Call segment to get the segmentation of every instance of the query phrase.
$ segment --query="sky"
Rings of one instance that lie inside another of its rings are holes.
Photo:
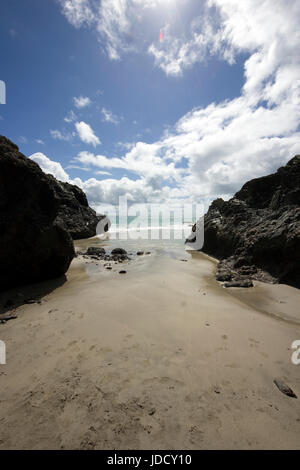
[[[6,104],[0,104],[0,133],[15,142],[23,153],[38,163],[44,171],[81,187],[86,193],[90,204],[97,209],[103,204],[117,204],[120,196],[126,195],[132,203],[166,203],[172,205],[192,202],[207,204],[217,197],[229,198],[249,179],[274,172],[300,151],[300,2],[296,0],[15,0],[1,0],[0,35],[1,79],[6,85]]]

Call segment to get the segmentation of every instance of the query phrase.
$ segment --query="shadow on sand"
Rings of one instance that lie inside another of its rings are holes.
[[[67,279],[65,275],[61,276],[61,277],[37,283],[22,286],[8,290],[4,292],[0,292],[0,321],[1,319],[5,320],[5,314],[25,304],[36,303],[41,303],[41,299],[63,285]]]

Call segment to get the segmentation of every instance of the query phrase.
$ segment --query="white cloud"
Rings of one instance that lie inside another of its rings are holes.
[[[36,142],[37,143],[41,145],[44,145],[44,141],[40,139],[37,139]]]
[[[190,27],[189,37],[183,36],[178,37],[176,33],[171,34],[169,25],[162,28],[163,40],[159,43],[152,43],[148,48],[148,53],[154,57],[155,64],[161,68],[167,75],[174,76],[181,76],[184,70],[191,67],[197,62],[204,62],[209,55],[218,54],[223,55],[229,63],[233,63],[232,52],[228,49],[226,53],[222,50],[222,32],[217,30],[215,22],[207,10],[202,17],[195,18]]]
[[[88,25],[92,23],[94,19],[94,15],[92,10],[90,6],[89,0],[59,0],[61,5],[63,14],[65,15],[68,20],[74,27],[78,28],[86,23]]]
[[[133,172],[143,177],[160,177],[167,181],[169,180],[178,181],[185,170],[180,168],[176,168],[173,161],[169,162],[161,155],[164,146],[163,142],[152,144],[147,144],[139,141],[130,151],[126,153],[124,157],[118,158],[111,158],[101,155],[95,155],[92,153],[84,151],[79,153],[75,159],[77,161],[85,165],[91,165],[98,168],[123,169]]]
[[[73,98],[74,104],[78,109],[80,109],[90,105],[91,103],[91,101],[89,97],[78,96],[80,97],[75,97]]]
[[[99,38],[104,44],[104,49],[111,60],[119,60],[122,54],[140,49],[139,41],[135,34],[143,18],[147,18],[147,14],[149,10],[157,8],[158,13],[163,5],[163,0],[95,0],[91,1],[87,0],[60,0],[62,8],[62,12],[70,23],[77,28],[83,25],[89,25],[95,29]],[[182,4],[189,0],[180,0]]]
[[[33,154],[29,157],[39,165],[45,173],[50,174],[51,174],[56,178],[59,180],[64,182],[69,181],[69,177],[68,175],[62,167],[60,163],[53,161],[50,159],[45,155],[42,153],[38,152]]]
[[[93,145],[95,147],[100,144],[101,144],[101,142],[97,136],[95,135],[93,130],[90,125],[82,121],[80,122],[76,122],[75,125],[76,129],[81,140],[85,143]]]
[[[118,116],[115,115],[109,110],[104,107],[103,107],[101,111],[103,115],[103,121],[106,122],[112,123],[114,124],[118,124],[119,122],[119,120]]]

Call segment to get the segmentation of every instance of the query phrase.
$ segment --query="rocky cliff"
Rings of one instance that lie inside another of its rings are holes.
[[[297,155],[274,174],[248,181],[228,202],[218,199],[213,202],[204,218],[204,244],[202,250],[208,254],[220,259],[217,275],[217,279],[229,283],[251,285],[247,280],[254,279],[270,282],[281,282],[300,288],[300,155]]]

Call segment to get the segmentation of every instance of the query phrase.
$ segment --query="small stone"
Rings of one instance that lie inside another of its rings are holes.
[[[127,253],[125,249],[121,248],[116,248],[112,250],[111,253],[113,255],[127,255]]]
[[[126,270],[123,270],[119,271],[119,274],[125,274],[128,272]]]
[[[97,256],[101,256],[105,255],[105,249],[101,247],[89,247],[86,254],[91,256],[92,255]]]
[[[138,251],[137,254],[137,256],[141,256],[144,255],[144,251]]]
[[[296,394],[294,393],[292,389],[281,380],[279,379],[274,379],[274,382],[278,389],[284,394],[288,396],[293,398],[297,398]]]

